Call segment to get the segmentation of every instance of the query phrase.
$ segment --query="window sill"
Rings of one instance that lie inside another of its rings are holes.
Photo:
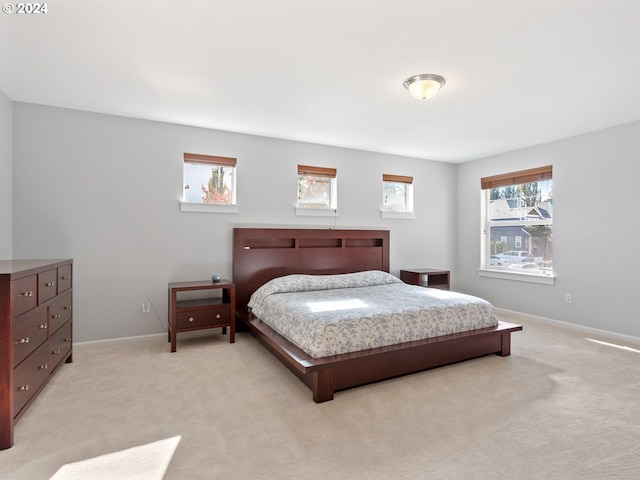
[[[486,269],[479,269],[479,276],[493,278],[516,281],[549,285],[554,285],[555,281],[555,275],[544,275],[524,273],[519,273]]]
[[[297,216],[312,216],[335,217],[339,217],[339,210],[332,208],[308,208],[296,207],[295,211]]]
[[[405,219],[415,219],[415,212],[400,212],[384,210],[381,210],[381,218]]]
[[[180,201],[180,212],[195,212],[214,213],[235,214],[239,214],[239,206],[236,204],[232,205],[220,204],[214,204],[196,203],[186,202]]]

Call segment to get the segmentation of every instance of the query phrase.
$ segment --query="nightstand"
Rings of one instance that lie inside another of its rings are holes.
[[[168,339],[171,344],[171,352],[176,352],[176,337],[178,333],[213,328],[222,328],[222,334],[226,333],[226,328],[229,327],[229,343],[235,343],[235,284],[228,280],[222,280],[216,283],[209,281],[174,282],[168,284],[169,312]]]
[[[400,270],[400,279],[405,283],[427,287],[449,290],[450,288],[450,271],[431,268],[423,268],[419,269],[414,269]]]

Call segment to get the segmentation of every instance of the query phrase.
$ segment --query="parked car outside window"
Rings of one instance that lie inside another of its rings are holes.
[[[522,263],[515,263],[511,264],[508,268],[512,270],[516,270],[523,273],[538,274],[544,274],[543,270],[540,269],[536,263],[530,262],[524,262]]]
[[[511,250],[499,255],[505,260],[512,262],[510,263],[532,262],[536,263],[542,261],[541,257],[537,258],[530,255],[527,251],[515,250]]]
[[[513,262],[510,261],[512,260],[508,260],[501,255],[491,255],[490,258],[490,265],[493,266],[505,266]]]

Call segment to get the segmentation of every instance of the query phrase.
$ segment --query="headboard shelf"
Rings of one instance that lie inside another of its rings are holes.
[[[342,248],[343,244],[343,238],[302,238],[298,240],[298,248]]]
[[[295,238],[272,238],[266,237],[264,238],[246,238],[243,245],[244,249],[262,249],[285,248],[295,248]]]

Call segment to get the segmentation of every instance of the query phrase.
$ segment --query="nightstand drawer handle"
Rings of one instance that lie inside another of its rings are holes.
[[[51,317],[55,319],[60,318],[61,318],[62,315],[60,314],[55,314],[51,316]]]
[[[58,349],[57,349],[53,351],[52,352],[53,355],[57,355],[61,353],[62,352]]]
[[[72,308],[72,307],[70,304],[69,306],[65,306],[64,309],[67,310],[71,310]]]
[[[69,280],[70,278],[70,276],[68,275],[64,275],[63,277],[62,275],[62,280]]]
[[[29,389],[29,385],[27,384],[28,385],[23,385],[17,388],[19,389],[16,390],[21,391],[28,391]]]
[[[28,344],[30,341],[29,337],[24,337],[26,338],[22,338],[14,343],[18,344]]]
[[[194,321],[194,317],[189,317],[188,320],[189,322],[193,322]]]
[[[44,285],[47,287],[55,287],[55,282],[49,282]]]
[[[64,342],[70,342],[73,340],[69,337],[68,337],[64,339]]]
[[[38,366],[38,370],[47,370],[48,368],[48,364],[45,364]]]
[[[41,329],[46,329],[48,328],[47,324],[41,324],[36,328]]]
[[[33,291],[26,291],[28,292],[24,292],[20,294],[21,296],[28,297],[32,297],[33,295]]]

